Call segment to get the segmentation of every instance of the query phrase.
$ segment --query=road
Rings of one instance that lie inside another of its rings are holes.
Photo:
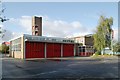
[[[118,57],[107,58],[101,59],[97,59],[89,57],[88,58],[84,57],[77,57],[73,58],[74,57],[67,59],[50,59],[28,60],[24,60],[9,58],[2,58],[2,78],[77,78],[81,79],[86,78],[118,78]]]

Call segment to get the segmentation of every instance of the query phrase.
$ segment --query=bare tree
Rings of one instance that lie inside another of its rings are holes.
[[[4,23],[2,22],[7,21],[10,19],[6,18],[7,17],[2,14],[4,13],[6,8],[2,6],[4,5],[3,4],[1,0],[0,1],[0,22]],[[4,34],[4,33],[7,31],[1,28],[3,27],[0,27],[0,38],[3,38]]]
[[[0,14],[0,21],[3,22],[8,20],[10,19],[6,18],[7,17],[3,15],[4,12],[6,8],[4,7],[3,9],[3,5],[2,1],[0,1],[0,5],[1,9]]]

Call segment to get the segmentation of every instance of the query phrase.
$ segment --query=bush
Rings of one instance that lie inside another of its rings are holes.
[[[3,45],[2,44],[2,48],[1,52],[4,54],[5,53],[9,53],[9,46]]]
[[[99,51],[95,52],[95,55],[101,55],[101,53],[102,52]]]

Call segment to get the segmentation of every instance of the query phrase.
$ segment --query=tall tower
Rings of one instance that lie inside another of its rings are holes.
[[[38,17],[34,16],[32,18],[32,35],[41,36],[42,36],[42,17]]]

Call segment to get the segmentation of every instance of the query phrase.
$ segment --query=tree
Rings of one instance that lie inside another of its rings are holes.
[[[111,17],[112,18],[107,18],[103,16],[100,16],[99,22],[97,28],[97,29],[94,35],[93,34],[94,42],[94,47],[97,51],[101,53],[101,49],[102,50],[106,47],[112,48],[111,47],[111,39],[112,35],[111,37],[112,32],[112,28],[111,27],[113,24],[113,18]]]
[[[7,31],[4,29],[3,30],[0,26],[0,38],[3,38],[4,37],[4,33]]]
[[[8,46],[4,44],[2,44],[2,51],[0,52],[4,53],[8,53],[9,51],[9,46]]]
[[[2,52],[2,44],[0,44],[0,52]]]
[[[5,11],[5,9],[7,8],[3,7],[3,4],[1,0],[0,1],[0,8],[1,6],[0,13],[0,24],[2,21],[2,23],[9,20],[10,19],[6,18],[7,17],[3,15]],[[2,27],[0,27],[0,38],[3,38],[4,34],[6,30],[2,29]]]
[[[113,46],[113,52],[120,52],[120,42],[116,42]]]
[[[5,18],[7,17],[3,15],[4,12],[6,8],[4,7],[3,9],[3,5],[2,1],[0,1],[0,5],[1,9],[0,14],[0,22],[8,21],[10,19]]]
[[[79,43],[79,46],[83,46],[83,43]]]

